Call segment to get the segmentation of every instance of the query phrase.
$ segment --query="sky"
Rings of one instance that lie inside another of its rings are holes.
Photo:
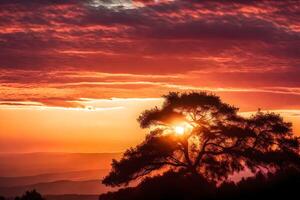
[[[143,110],[162,103],[161,96],[171,91],[208,91],[219,95],[224,101],[240,108],[240,112],[247,114],[254,112],[259,108],[265,111],[280,113],[287,121],[293,122],[295,134],[300,134],[300,1],[242,1],[160,0],[37,0],[0,0],[0,152],[118,152],[137,144],[142,140],[147,130],[141,130],[136,119]]]

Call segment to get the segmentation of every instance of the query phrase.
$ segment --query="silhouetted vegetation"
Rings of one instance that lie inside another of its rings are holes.
[[[26,191],[25,194],[24,194],[20,197],[16,197],[15,200],[44,200],[44,199],[41,194],[36,191],[37,190],[34,190],[30,191]]]
[[[99,200],[158,200],[191,200],[200,199],[204,200],[209,199],[216,199],[220,200],[225,199],[279,199],[287,199],[299,196],[298,188],[300,183],[300,174],[298,170],[294,169],[284,170],[278,171],[274,174],[270,173],[266,174],[259,173],[254,177],[243,179],[238,183],[236,184],[232,182],[225,182],[218,187],[202,178],[199,176],[183,174],[179,172],[168,172],[161,176],[156,176],[152,178],[147,178],[140,184],[137,187],[121,189],[116,192],[111,192],[100,195]]]
[[[161,108],[156,107],[152,109],[144,111],[138,118],[141,128],[149,128],[150,130],[143,142],[135,148],[128,149],[121,160],[112,160],[112,171],[103,179],[103,183],[110,186],[126,185],[136,179],[143,179],[142,183],[135,188],[122,189],[115,193],[103,194],[100,199],[154,199],[166,199],[221,198],[232,198],[249,196],[251,192],[264,194],[271,188],[277,192],[282,191],[277,187],[292,183],[295,179],[291,176],[286,180],[280,177],[288,174],[286,170],[294,169],[294,174],[299,178],[300,159],[299,152],[299,138],[292,134],[292,124],[284,121],[280,115],[273,113],[259,111],[248,118],[237,114],[238,108],[222,102],[219,97],[203,92],[193,93],[170,93],[164,97],[165,100]],[[230,182],[229,176],[249,168],[256,177],[243,180],[237,185]],[[153,176],[163,172],[166,172],[161,176]],[[262,172],[268,173],[267,179]],[[217,189],[218,183],[222,186]],[[270,173],[277,171],[276,175]]]
[[[1,196],[0,195],[0,200],[5,200],[5,197]]]
[[[126,185],[131,181],[141,177],[144,177],[156,171],[168,170],[177,171],[179,170],[184,171],[188,174],[199,174],[209,181],[222,181],[226,180],[230,174],[241,171],[247,168],[251,169],[254,173],[258,171],[262,168],[266,169],[271,168],[279,169],[293,165],[298,167],[300,165],[299,158],[299,139],[292,134],[291,123],[283,121],[282,117],[274,113],[264,113],[259,111],[255,114],[248,118],[237,115],[238,108],[222,102],[217,96],[202,92],[200,93],[170,93],[164,97],[165,101],[162,108],[155,107],[154,109],[146,110],[138,119],[142,128],[150,128],[150,132],[146,137],[143,143],[134,148],[127,150],[120,161],[113,160],[111,173],[103,179],[103,183],[112,186]],[[178,126],[181,126],[179,131],[185,131],[177,135],[176,131]]]

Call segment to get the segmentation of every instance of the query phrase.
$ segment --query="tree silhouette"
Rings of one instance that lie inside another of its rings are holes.
[[[162,175],[158,175],[146,178],[136,187],[132,187],[122,188],[117,191],[99,195],[99,200],[148,200],[193,200],[197,199],[206,200],[236,200],[240,199],[244,200],[263,199],[293,199],[299,195],[300,171],[293,168],[289,168],[287,169],[279,170],[274,173],[258,173],[254,176],[242,179],[239,183],[230,182],[224,182],[217,187],[213,184],[206,181],[203,178],[190,175],[182,175],[181,172],[176,172],[168,171]]]
[[[20,197],[16,197],[15,200],[44,200],[44,199],[41,194],[36,191],[37,190],[34,190],[30,191],[25,191],[27,192]]]
[[[203,92],[193,92],[189,93],[170,93],[164,96],[164,102],[161,108],[156,107],[152,109],[144,111],[138,118],[141,127],[151,129],[144,141],[136,147],[127,150],[120,161],[112,160],[112,170],[102,181],[105,185],[116,186],[126,184],[138,178],[153,174],[154,172],[173,171],[179,171],[185,174],[192,174],[203,177],[206,180],[212,182],[227,180],[229,175],[243,170],[247,167],[255,173],[262,169],[267,170],[276,170],[292,166],[299,168],[300,164],[299,149],[299,138],[292,135],[291,123],[284,122],[282,117],[274,113],[264,113],[260,111],[248,118],[237,114],[238,108],[222,102],[219,97],[214,95]]]

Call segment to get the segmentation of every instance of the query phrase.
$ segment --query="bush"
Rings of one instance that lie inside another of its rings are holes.
[[[25,194],[24,194],[20,197],[16,197],[15,200],[44,200],[44,199],[41,194],[36,191],[37,190],[34,190],[30,191],[26,191]]]
[[[238,183],[236,184],[232,182],[226,182],[218,187],[213,186],[216,184],[207,182],[205,179],[199,176],[185,175],[181,173],[172,172],[168,172],[162,175],[146,179],[140,183],[137,187],[133,187],[121,189],[116,192],[111,192],[100,195],[99,200],[172,200],[219,199],[258,199],[263,198],[267,199],[278,198],[286,199],[298,195],[298,190],[297,188],[300,184],[300,171],[293,169],[279,171],[274,174],[270,173],[266,175],[259,173],[254,177],[243,179]]]

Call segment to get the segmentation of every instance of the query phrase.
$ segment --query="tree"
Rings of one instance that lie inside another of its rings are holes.
[[[30,191],[25,191],[27,192],[20,197],[16,197],[15,200],[44,200],[44,199],[41,194],[36,191],[37,190],[34,190]]]
[[[292,135],[291,123],[285,122],[280,115],[273,113],[264,113],[260,111],[253,115],[247,118],[237,114],[238,108],[222,102],[219,97],[214,95],[203,92],[192,92],[190,93],[170,93],[164,96],[164,102],[161,108],[156,107],[152,109],[144,111],[138,118],[141,128],[149,128],[150,132],[146,136],[145,140],[139,145],[134,148],[128,149],[124,154],[122,160],[112,160],[112,169],[102,182],[107,185],[113,186],[126,185],[131,181],[141,177],[145,177],[156,172],[169,171],[180,171],[181,173],[199,175],[203,177],[207,180],[213,182],[226,180],[230,174],[241,171],[247,168],[251,169],[254,173],[260,170],[280,169],[292,166],[298,168],[300,167],[299,145],[299,138]]]
[[[263,199],[293,199],[299,195],[300,171],[291,168],[289,169],[279,170],[274,173],[257,173],[255,176],[244,178],[238,183],[230,182],[224,182],[220,185],[216,186],[198,177],[187,175],[183,176],[180,172],[174,172],[170,171],[160,175],[153,176],[146,178],[139,184],[135,187],[122,188],[117,191],[105,193],[99,196],[99,200],[148,200],[193,200],[197,199],[206,200],[236,200],[240,199],[244,200]]]

